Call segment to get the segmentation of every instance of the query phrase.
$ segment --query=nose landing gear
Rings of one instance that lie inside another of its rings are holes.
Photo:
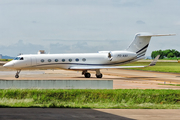
[[[17,70],[17,72],[15,76],[15,78],[19,78],[19,74],[21,71],[22,70]]]

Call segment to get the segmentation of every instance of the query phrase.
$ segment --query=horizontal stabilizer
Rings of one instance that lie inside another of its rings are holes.
[[[177,34],[141,34],[137,36],[147,37],[151,37],[164,36],[173,36]]]

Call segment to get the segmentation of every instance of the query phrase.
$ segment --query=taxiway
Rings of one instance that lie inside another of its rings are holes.
[[[180,113],[179,115],[180,110],[174,109],[73,109],[51,108],[0,108],[0,119],[57,119],[63,119],[61,120],[72,119],[76,120],[83,119],[88,119],[86,120],[94,119],[98,119],[107,120],[112,119],[117,120],[121,119],[122,120],[136,120],[134,119],[143,120],[157,120],[161,119],[166,120],[172,119],[177,120],[180,118]],[[171,83],[176,84],[180,84],[180,74],[165,73],[155,72],[139,71],[135,70],[117,69],[110,69],[108,70],[102,70],[103,78],[98,80],[113,80],[113,88],[116,89],[180,89],[180,86],[160,85],[161,84],[167,84]],[[18,80],[62,80],[82,80],[99,79],[94,76],[95,72],[91,72],[92,74],[92,78],[85,78],[81,73],[76,71],[58,70],[36,70],[34,71],[22,71]],[[14,76],[17,71],[11,71],[0,66],[0,80],[17,80]]]
[[[77,71],[59,70],[38,70],[26,71],[22,71],[20,74],[20,78],[17,79],[19,80],[92,80],[90,79],[96,80],[94,79],[101,80],[113,80],[113,89],[180,89],[180,86],[176,86],[168,85],[166,84],[180,84],[180,74],[168,73],[155,72],[141,71],[136,70],[118,69],[112,69],[106,70],[100,70],[103,74],[103,78],[100,79],[95,77],[95,72],[91,71],[90,72],[92,77],[90,78],[84,78],[84,76],[80,74],[82,73]],[[14,76],[16,72],[17,71],[10,71],[0,66],[0,80],[17,80]]]

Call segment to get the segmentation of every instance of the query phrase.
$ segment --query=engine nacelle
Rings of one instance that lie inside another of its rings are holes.
[[[118,61],[119,62],[120,61],[124,62],[123,61],[131,60],[137,57],[137,54],[133,52],[125,51],[110,51],[108,54],[108,59],[109,57],[110,61],[114,61],[114,62]]]

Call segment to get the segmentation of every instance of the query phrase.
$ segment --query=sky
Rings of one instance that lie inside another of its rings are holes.
[[[104,51],[123,50],[127,48],[134,38],[136,33],[141,32],[148,32],[156,34],[176,33],[176,36],[154,37],[151,40],[146,56],[150,56],[152,51],[162,49],[162,50],[169,49],[175,49],[180,51],[180,38],[179,34],[180,30],[180,8],[179,10],[180,0],[0,0],[0,54],[14,57],[20,53],[27,54],[36,54],[40,50],[44,50],[48,53],[52,54],[63,53],[80,53]]]

